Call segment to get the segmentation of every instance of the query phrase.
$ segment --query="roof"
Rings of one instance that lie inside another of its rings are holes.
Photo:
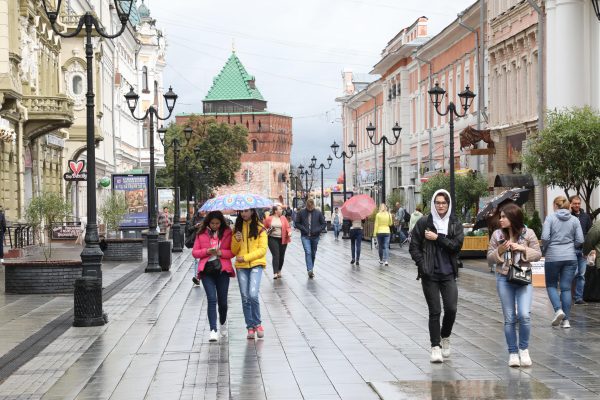
[[[224,116],[247,115],[273,115],[287,117],[292,118],[290,115],[282,113],[267,111],[245,111],[243,112],[226,112],[218,113],[220,112],[215,113],[211,112],[207,113],[187,113],[183,112],[175,115],[178,117],[193,116],[208,116],[206,117],[215,116]]]
[[[124,12],[128,12],[130,7],[132,9],[129,13],[129,20],[134,27],[140,23],[140,18],[137,7],[135,6],[134,2],[130,3],[128,2],[122,2],[122,9]]]
[[[138,13],[141,19],[142,18],[146,18],[150,17],[150,11],[148,7],[144,4],[144,0],[142,0],[142,2],[140,6],[138,8]]]
[[[247,72],[239,59],[233,51],[225,65],[219,73],[213,80],[213,84],[205,98],[204,101],[237,100],[256,100],[265,101],[258,89],[254,85],[255,78]]]

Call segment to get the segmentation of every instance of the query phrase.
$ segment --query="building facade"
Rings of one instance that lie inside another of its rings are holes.
[[[218,122],[233,125],[240,124],[248,130],[248,152],[241,156],[241,169],[236,173],[234,185],[218,188],[217,194],[238,193],[252,193],[264,196],[282,204],[286,202],[288,173],[290,168],[290,161],[292,141],[292,117],[268,111],[266,101],[256,86],[256,78],[248,73],[234,51],[233,51],[230,57],[218,75],[214,78],[213,85],[203,101],[203,112],[195,115],[205,118],[213,118]],[[176,124],[185,125],[191,115],[176,115]]]

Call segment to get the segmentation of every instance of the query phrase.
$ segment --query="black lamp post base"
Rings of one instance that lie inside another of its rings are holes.
[[[161,272],[162,270],[159,264],[158,247],[158,232],[156,232],[156,227],[150,227],[147,237],[147,252],[148,262],[144,272]]]
[[[177,224],[172,226],[172,235],[173,245],[172,252],[182,252],[183,248],[182,247],[183,239],[182,235],[181,226],[180,224]]]
[[[73,327],[80,327],[101,326],[107,323],[109,317],[102,311],[102,280],[98,277],[84,276],[75,280],[74,303],[74,318]]]

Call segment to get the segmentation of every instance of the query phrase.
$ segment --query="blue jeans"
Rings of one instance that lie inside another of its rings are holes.
[[[383,234],[377,234],[377,238],[379,258],[381,262],[382,261],[387,262],[389,259],[389,251],[390,235],[389,233],[385,233]]]
[[[508,282],[506,276],[500,274],[496,274],[496,285],[501,304],[504,317],[504,331],[509,354],[514,354],[521,350],[528,349],[531,326],[530,312],[531,308],[533,290],[532,285],[521,285]],[[517,333],[516,328],[518,319],[519,325],[519,339],[517,345]],[[515,312],[515,303],[517,309]]]
[[[305,260],[307,268],[307,271],[312,271],[313,269],[319,240],[319,236],[310,236],[312,237],[305,236],[301,236],[301,240],[305,254]]]
[[[363,229],[350,229],[351,250],[352,256],[351,254],[351,259],[357,262],[359,261],[361,252],[361,246],[363,234]]]
[[[264,268],[260,266],[249,268],[240,268],[236,270],[237,274],[241,297],[244,316],[247,329],[256,327],[261,325],[261,321],[259,297],[259,292],[263,269]]]
[[[575,300],[583,300],[583,296],[585,281],[585,275],[586,271],[587,263],[586,257],[584,257],[582,252],[576,250],[577,260],[577,269],[575,277],[576,282],[575,293]]]
[[[225,323],[227,316],[228,305],[227,302],[230,277],[227,273],[223,272],[218,275],[204,275],[201,281],[207,296],[207,311],[210,328],[212,330],[217,330],[217,302],[220,323],[221,325]]]
[[[341,224],[337,223],[336,225],[334,222],[333,227],[334,235],[335,239],[338,239],[340,231],[341,231]]]
[[[571,288],[573,279],[577,269],[577,260],[572,260],[551,262],[545,261],[545,281],[548,295],[555,311],[562,309],[565,314],[565,319],[569,319],[571,304]],[[557,289],[557,285],[560,284],[560,298]]]

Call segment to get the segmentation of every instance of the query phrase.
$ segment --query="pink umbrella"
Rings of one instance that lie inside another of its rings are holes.
[[[375,201],[368,195],[364,194],[359,194],[361,195],[356,195],[347,200],[341,207],[341,212],[344,219],[355,220],[361,220],[366,218],[371,215],[371,214],[376,207]]]

